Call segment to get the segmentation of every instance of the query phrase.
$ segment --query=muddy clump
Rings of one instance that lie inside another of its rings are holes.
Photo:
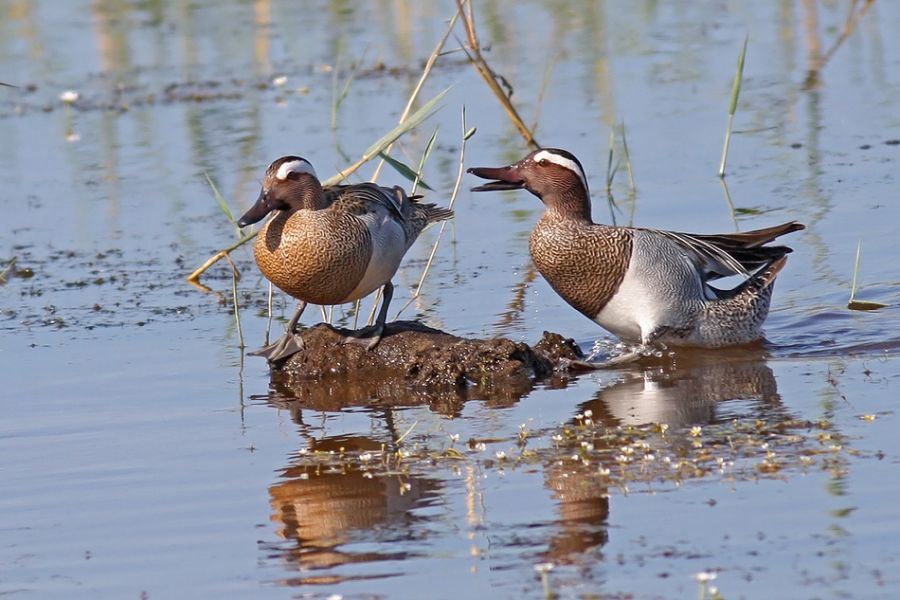
[[[546,331],[541,340],[533,346],[504,338],[486,339],[463,338],[411,321],[398,321],[388,325],[380,343],[372,351],[356,343],[345,344],[342,339],[351,332],[321,323],[302,332],[305,348],[291,357],[271,374],[273,387],[284,392],[290,389],[306,389],[312,381],[319,387],[329,388],[329,383],[340,382],[345,391],[356,388],[374,390],[387,384],[413,392],[432,391],[461,392],[475,388],[489,396],[519,397],[531,390],[535,381],[567,370],[571,361],[583,359],[583,354],[574,341]],[[357,399],[344,397],[346,404],[356,404],[364,398]]]

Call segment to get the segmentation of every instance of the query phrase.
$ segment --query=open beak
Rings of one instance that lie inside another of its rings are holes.
[[[485,179],[494,180],[485,184],[474,187],[470,190],[475,192],[486,191],[510,190],[523,189],[525,182],[520,176],[516,165],[510,165],[510,166],[495,168],[482,167],[470,168],[467,172],[481,178]]]
[[[262,189],[255,203],[237,222],[238,227],[242,228],[258,222],[267,216],[272,211],[265,193]]]

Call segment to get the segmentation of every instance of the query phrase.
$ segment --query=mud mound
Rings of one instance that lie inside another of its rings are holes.
[[[518,397],[530,391],[536,379],[545,378],[568,368],[569,361],[584,358],[573,340],[564,338],[558,334],[545,332],[541,340],[533,346],[503,338],[487,339],[462,338],[412,321],[399,321],[389,324],[379,345],[370,351],[358,344],[343,344],[343,337],[351,332],[322,323],[302,332],[305,350],[291,356],[281,367],[272,369],[272,387],[283,392],[292,389],[306,389],[313,380],[318,387],[339,382],[342,389],[376,390],[387,384],[392,387],[401,386],[408,390],[438,390],[459,392],[475,386],[490,396]],[[355,404],[361,399],[345,398],[348,404]]]

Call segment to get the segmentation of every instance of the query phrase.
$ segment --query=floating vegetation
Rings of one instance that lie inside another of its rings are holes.
[[[400,439],[375,451],[315,450],[302,449],[294,463],[305,478],[327,473],[361,473],[367,478],[415,475],[420,468],[433,474],[436,465],[454,472],[464,463],[490,471],[545,469],[570,480],[573,484],[594,480],[609,494],[659,490],[682,485],[690,480],[711,479],[729,483],[783,477],[790,473],[825,471],[836,477],[845,475],[849,456],[859,457],[864,454],[847,447],[844,436],[836,432],[829,421],[739,419],[700,426],[672,428],[662,422],[638,426],[610,426],[593,420],[592,411],[584,411],[569,423],[541,431],[531,431],[523,424],[516,435],[504,438],[470,439],[459,446],[459,435],[437,436],[423,433],[416,437],[408,432]]]

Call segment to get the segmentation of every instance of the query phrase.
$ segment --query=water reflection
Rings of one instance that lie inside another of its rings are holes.
[[[637,425],[649,423],[663,423],[674,426],[716,422],[717,409],[722,402],[736,399],[753,400],[769,408],[780,405],[775,376],[765,361],[765,351],[761,348],[744,348],[709,351],[700,350],[679,353],[674,361],[668,361],[657,366],[627,373],[620,379],[596,392],[593,398],[581,405],[581,411],[591,410],[593,418],[609,425]]]
[[[271,405],[289,411],[304,442],[268,490],[278,537],[285,542],[265,546],[269,556],[304,574],[282,580],[286,586],[398,575],[404,570],[393,562],[413,557],[430,558],[430,551],[421,544],[431,536],[433,517],[421,509],[439,504],[451,512],[460,486],[446,486],[444,478],[464,475],[465,524],[459,525],[475,540],[483,529],[510,533],[492,537],[488,548],[473,547],[473,557],[514,549],[525,552],[530,560],[587,567],[598,560],[599,550],[609,542],[609,479],[597,476],[598,468],[618,469],[611,452],[600,453],[600,460],[569,460],[579,447],[538,455],[533,470],[515,475],[540,478],[556,513],[552,518],[531,517],[530,505],[540,506],[540,497],[520,500],[510,515],[496,511],[496,490],[477,474],[483,470],[518,470],[514,464],[494,461],[492,451],[481,454],[472,442],[453,456],[433,447],[415,451],[408,461],[397,461],[401,433],[394,423],[392,406],[420,403],[419,392],[383,382],[372,385],[342,381],[282,389],[276,383],[266,401]],[[664,423],[675,429],[731,420],[736,409],[758,411],[758,419],[777,419],[783,410],[774,375],[766,362],[766,350],[762,345],[737,349],[688,352],[622,373],[618,380],[597,390],[588,401],[572,406],[573,423],[587,414],[608,427]],[[369,401],[383,426],[380,433],[329,435],[317,439],[304,411],[314,407],[314,414],[341,410],[350,396],[358,405]],[[588,452],[617,449],[621,439],[600,427]],[[447,392],[436,397],[455,414],[462,413],[467,398]],[[658,453],[670,454],[686,440],[675,434]],[[382,566],[339,571],[338,566],[373,563]],[[498,440],[507,435],[497,430]]]
[[[279,524],[275,533],[286,543],[266,547],[270,558],[280,558],[291,570],[320,571],[349,564],[401,560],[412,556],[411,541],[421,541],[423,528],[414,526],[419,519],[412,510],[431,504],[440,491],[439,481],[416,474],[375,474],[359,464],[345,464],[340,467],[318,465],[308,457],[317,453],[345,452],[352,453],[379,452],[382,448],[381,441],[361,435],[326,437],[312,442],[293,457],[292,464],[282,470],[278,481],[269,487],[273,521]],[[401,573],[380,573],[367,575],[341,576],[330,574],[312,574],[284,580],[287,585],[334,583],[341,580],[388,576]],[[360,549],[353,549],[356,542]]]
[[[571,465],[556,461],[546,467],[545,476],[545,487],[551,490],[553,499],[558,503],[556,509],[559,516],[546,543],[547,549],[542,556],[542,560],[556,564],[577,564],[592,556],[588,553],[606,544],[609,538],[607,523],[610,509],[607,485],[579,468],[573,469]]]
[[[330,378],[326,380],[304,380],[280,376],[277,372],[272,378],[268,395],[254,398],[296,412],[304,408],[320,411],[337,412],[350,407],[388,408],[406,406],[428,406],[435,412],[448,417],[459,416],[468,400],[479,400],[496,407],[510,406],[533,390],[533,382],[529,380],[518,381],[514,384],[458,387],[435,387],[411,386],[400,377],[392,376],[376,379]]]

